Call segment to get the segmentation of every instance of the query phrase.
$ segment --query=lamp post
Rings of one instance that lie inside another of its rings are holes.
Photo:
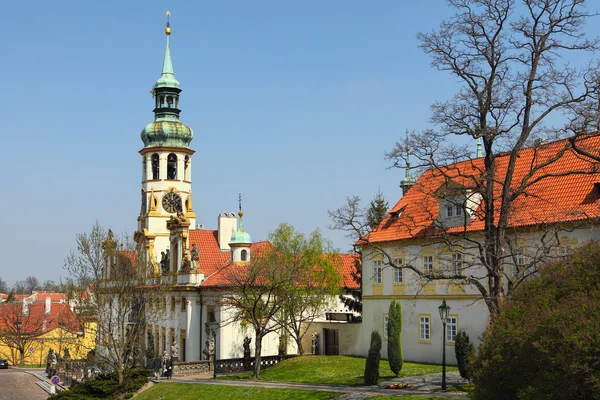
[[[216,321],[212,322],[207,322],[206,325],[206,329],[207,335],[209,338],[212,334],[214,341],[213,366],[213,378],[217,378],[216,368],[217,362],[216,364],[217,358],[217,334],[219,327],[219,323]]]
[[[440,315],[443,325],[443,332],[442,341],[443,345],[442,362],[442,390],[446,390],[446,351],[445,347],[446,331],[446,325],[449,313],[450,307],[446,303],[444,298],[442,304],[438,307]]]

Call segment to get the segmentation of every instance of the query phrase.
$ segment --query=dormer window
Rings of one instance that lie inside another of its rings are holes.
[[[449,218],[453,217],[453,213],[454,207],[452,206],[447,206],[446,209],[446,217]]]

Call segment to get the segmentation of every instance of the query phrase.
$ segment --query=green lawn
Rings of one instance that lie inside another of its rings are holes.
[[[380,400],[431,400],[447,400],[447,398],[434,397],[422,396],[403,396],[399,397],[395,396],[373,396],[375,397],[370,397],[367,399],[372,400],[370,399]]]
[[[344,385],[354,386],[363,384],[363,377],[365,365],[365,358],[344,356],[303,356],[289,359],[261,372],[261,379],[270,381],[300,383],[317,384]],[[441,365],[411,363],[405,362],[400,373],[400,377],[421,375],[441,372]],[[380,360],[380,381],[389,380],[396,377],[389,368],[388,360]],[[252,373],[245,373],[227,376],[221,376],[220,379],[247,379],[251,377]],[[457,367],[449,366],[447,371],[456,371]]]
[[[308,400],[312,399],[319,400],[333,399],[340,396],[340,393],[309,390],[281,389],[254,387],[246,387],[219,385],[186,384],[182,383],[169,383],[161,382],[142,392],[139,396],[135,397],[136,400],[175,400],[218,399],[222,398],[231,399],[260,400]]]

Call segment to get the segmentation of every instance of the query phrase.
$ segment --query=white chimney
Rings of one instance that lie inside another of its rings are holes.
[[[235,213],[232,212],[228,213],[224,212],[219,215],[218,220],[218,239],[220,250],[223,251],[230,250],[229,243],[232,233],[236,231],[237,227],[237,218]]]
[[[23,299],[22,310],[22,315],[26,316],[29,315],[29,304],[26,299]]]
[[[49,296],[48,295],[45,299],[45,314],[50,314],[51,312],[51,297]]]

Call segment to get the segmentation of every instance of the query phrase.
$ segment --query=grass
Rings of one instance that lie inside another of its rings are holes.
[[[189,400],[217,398],[255,400],[321,400],[334,399],[342,394],[330,392],[309,390],[285,389],[280,389],[256,387],[248,387],[217,385],[187,384],[180,383],[159,383],[144,391],[134,399],[139,400]]]
[[[451,392],[472,392],[474,389],[474,385],[471,383],[462,383],[464,384],[460,384],[449,386],[448,386],[446,391]]]
[[[395,396],[373,396],[375,397],[370,397],[367,399],[372,400],[370,399],[382,400],[399,400],[397,399],[406,400],[447,400],[447,398],[434,397],[424,396],[403,396],[399,397]]]
[[[288,359],[261,372],[261,379],[269,381],[297,383],[339,385],[354,386],[363,385],[363,377],[365,365],[365,358],[345,356],[306,356]],[[399,376],[401,377],[422,375],[441,372],[441,366],[432,364],[421,364],[405,362]],[[395,375],[390,371],[388,360],[380,360],[380,381],[394,379]],[[250,379],[253,373],[243,373],[229,376],[221,376],[220,379]],[[458,368],[450,366],[447,371],[454,371]]]

